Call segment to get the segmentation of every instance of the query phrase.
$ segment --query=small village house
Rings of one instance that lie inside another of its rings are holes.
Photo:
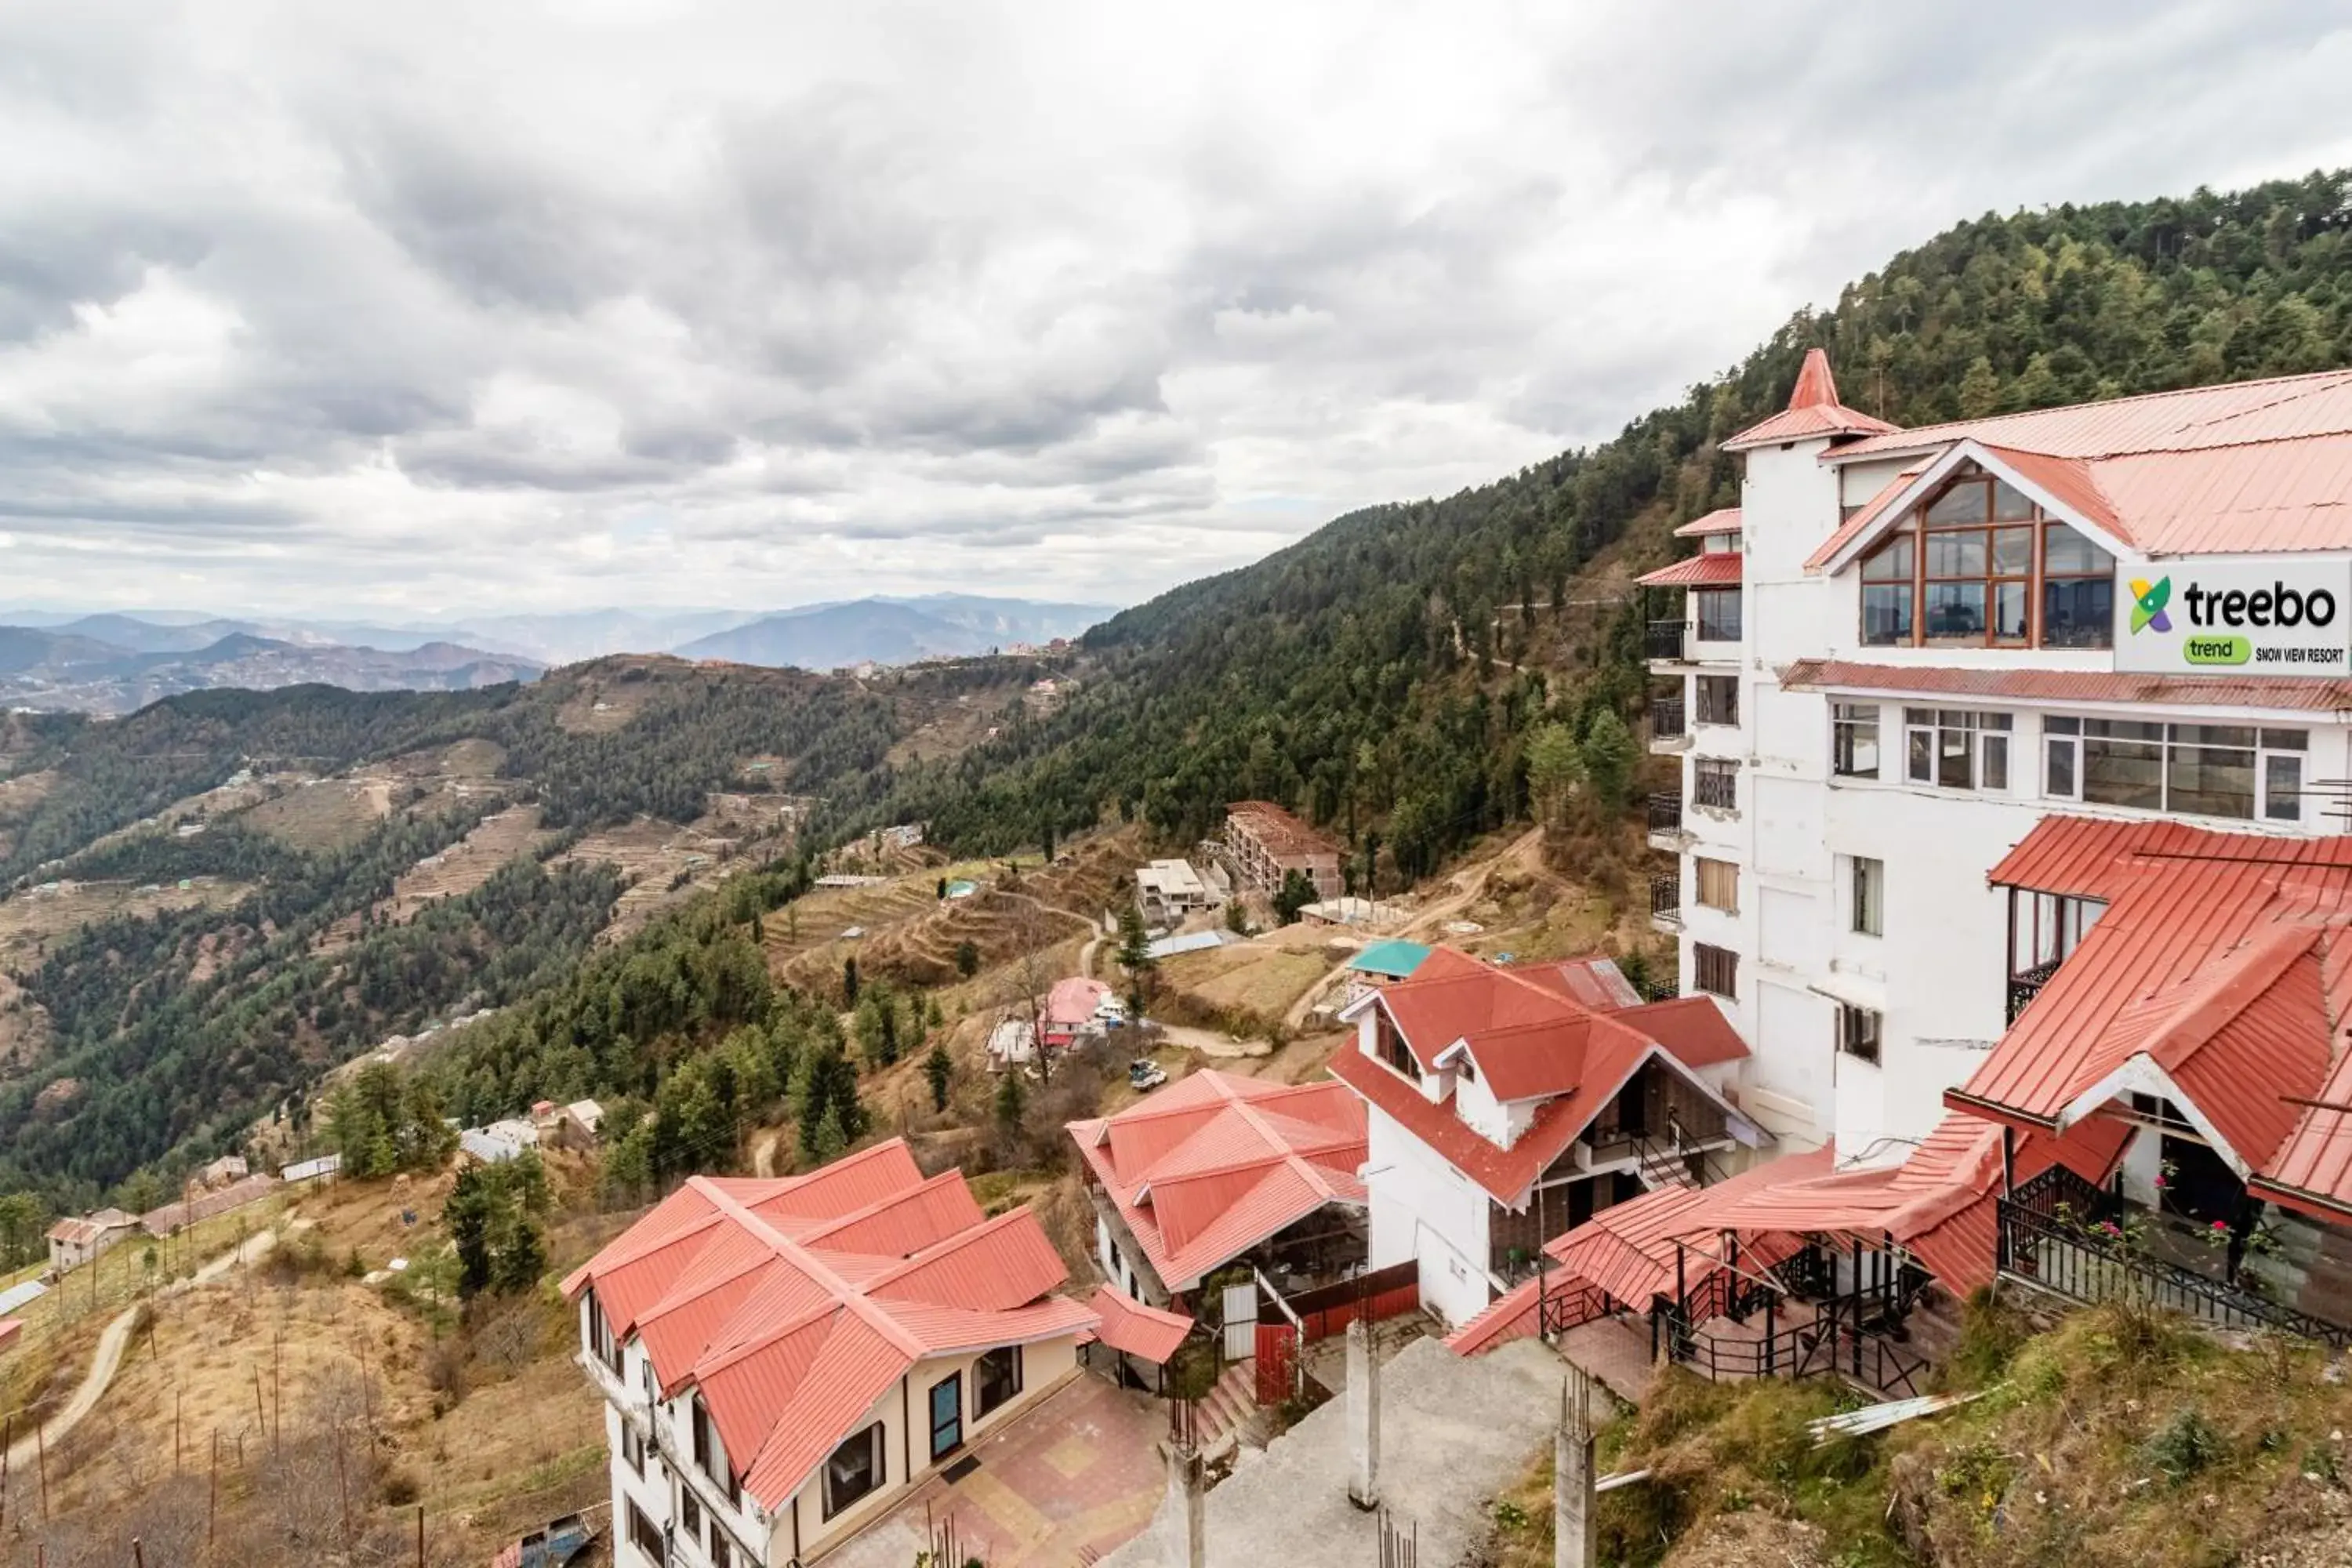
[[[1107,983],[1076,975],[1057,982],[1050,990],[1041,1016],[1041,1037],[1046,1047],[1065,1050],[1116,1024],[1125,1022],[1125,1008]]]
[[[1205,881],[1188,861],[1181,859],[1155,859],[1136,871],[1139,911],[1149,925],[1163,927],[1175,925],[1192,913],[1211,909],[1216,900]]]
[[[108,1207],[86,1216],[60,1219],[47,1232],[50,1268],[59,1274],[89,1262],[138,1231],[141,1221],[117,1208]]]
[[[925,1178],[901,1140],[848,1155],[810,1174],[777,1179],[695,1177],[562,1283],[580,1317],[581,1364],[606,1406],[615,1568],[729,1568],[811,1561],[881,1517],[913,1488],[1076,1373],[1079,1340],[1098,1328],[1097,1312],[1057,1293],[1066,1270],[1027,1207],[987,1218],[957,1170]]]

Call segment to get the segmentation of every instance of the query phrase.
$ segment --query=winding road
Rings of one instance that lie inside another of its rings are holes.
[[[42,1447],[53,1448],[94,1410],[120,1367],[142,1304],[135,1302],[110,1321],[102,1331],[87,1373],[64,1406],[32,1436],[18,1441],[5,1455],[6,1474],[23,1474],[26,1467],[36,1465]],[[190,1279],[171,1284],[157,1294],[167,1298],[219,1279],[240,1262],[248,1264],[261,1258],[275,1245],[276,1232],[266,1229],[201,1267]]]

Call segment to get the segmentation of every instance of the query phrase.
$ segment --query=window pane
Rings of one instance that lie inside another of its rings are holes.
[[[2082,742],[2082,797],[2085,802],[2154,810],[2161,808],[2163,772],[2161,745],[2092,736]]]
[[[2062,798],[2073,798],[2076,792],[2076,742],[2069,738],[2051,738],[2045,744],[2045,795]]]
[[[1988,515],[1988,499],[1983,480],[1964,480],[1955,484],[1930,504],[1926,515],[1929,524],[1968,521],[1984,521]]]
[[[2255,731],[2252,727],[2185,724],[2176,724],[2169,727],[2169,740],[2178,744],[2252,748],[2255,741]]]
[[[1986,585],[1981,582],[1967,583],[1929,583],[1926,589],[1926,635],[1930,638],[1982,636],[1986,626]]]
[[[1966,731],[1944,730],[1938,731],[1938,771],[1937,783],[1945,787],[1969,788],[1973,786],[1971,736]]]
[[[1702,640],[1738,641],[1741,635],[1741,595],[1738,589],[1715,589],[1694,591],[1697,626],[1696,636]]]
[[[1993,636],[2008,639],[2022,639],[2026,634],[2028,584],[2021,581],[2004,581],[1993,584]]]
[[[1908,732],[1907,775],[1913,781],[1925,783],[1933,781],[1933,756],[1934,731],[1914,730]]]
[[[2007,786],[2008,738],[2005,734],[1987,733],[1980,740],[1979,787],[1990,790],[2005,790]]]
[[[1978,531],[1966,531],[1929,536],[1927,542],[1926,575],[1929,579],[1980,577],[1985,574],[1988,553],[1988,534]]]
[[[2066,716],[2053,716],[2045,719],[2043,722],[2045,732],[2056,734],[2080,734],[2082,722],[2077,718]]]
[[[1863,589],[1862,634],[1864,645],[1885,646],[1909,642],[1912,637],[1913,589],[1907,580],[1898,584],[1865,584]]]
[[[2124,740],[2160,742],[2165,739],[2164,726],[2159,723],[2101,719],[2084,720],[2084,733],[2093,736]]]
[[[1894,537],[1864,562],[1862,576],[1865,582],[1890,582],[1909,583],[1913,574],[1913,538],[1907,533]]]
[[[2044,584],[2042,641],[2046,647],[2105,647],[2112,638],[2112,578],[2103,576],[2052,580]]]
[[[2172,812],[2251,819],[2253,815],[2253,757],[2250,751],[2216,747],[2175,746],[2170,749],[2168,776],[2168,804]]]
[[[2112,559],[2085,537],[2063,524],[2053,524],[2046,531],[2044,570],[2050,575],[2105,574],[2112,570]]]
[[[1992,505],[1994,518],[2002,521],[2031,520],[2034,511],[2033,503],[2024,495],[2005,482],[1996,479],[1993,483]]]
[[[2260,742],[2263,748],[2273,750],[2289,750],[2300,752],[2307,750],[2308,737],[2307,731],[2264,729],[2260,731]]]
[[[1876,708],[1866,705],[1837,703],[1833,726],[1833,772],[1842,776],[1877,777],[1879,773],[1878,716]]]
[[[2271,820],[2301,821],[2300,795],[2302,760],[2299,756],[2273,754],[2265,758],[2266,773],[2264,816]]]
[[[2031,529],[2013,528],[1996,531],[1992,535],[1991,557],[1993,573],[1997,575],[2025,577],[2031,574],[2033,533]]]

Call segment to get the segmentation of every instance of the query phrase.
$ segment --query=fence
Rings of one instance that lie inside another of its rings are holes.
[[[1349,1323],[1360,1317],[1370,1322],[1383,1321],[1418,1310],[1418,1262],[1409,1260],[1339,1283],[1286,1298],[1271,1298],[1261,1304],[1257,1319],[1261,1326],[1286,1322],[1293,1318],[1305,1342],[1316,1342],[1344,1331]]]

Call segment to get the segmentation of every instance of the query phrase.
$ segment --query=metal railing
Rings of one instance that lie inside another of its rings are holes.
[[[1685,720],[1685,703],[1683,698],[1654,700],[1649,706],[1650,735],[1654,742],[1685,738],[1688,733]]]
[[[1683,802],[1678,795],[1658,793],[1649,795],[1647,808],[1648,827],[1653,831],[1675,831],[1680,829],[1683,820]]]
[[[1696,767],[1693,773],[1693,799],[1696,805],[1713,809],[1732,810],[1737,807],[1737,773],[1734,770]]]
[[[2011,975],[2009,980],[2007,1022],[2014,1025],[2025,1008],[2039,994],[2057,971],[2062,961],[2054,960]]]
[[[1653,621],[1646,624],[1644,643],[1645,657],[1651,659],[1683,660],[1686,658],[1686,647],[1690,628],[1687,621],[1677,619],[1667,621]]]
[[[1680,877],[1678,872],[1654,875],[1650,881],[1650,911],[1654,920],[1679,926],[1682,921]]]

